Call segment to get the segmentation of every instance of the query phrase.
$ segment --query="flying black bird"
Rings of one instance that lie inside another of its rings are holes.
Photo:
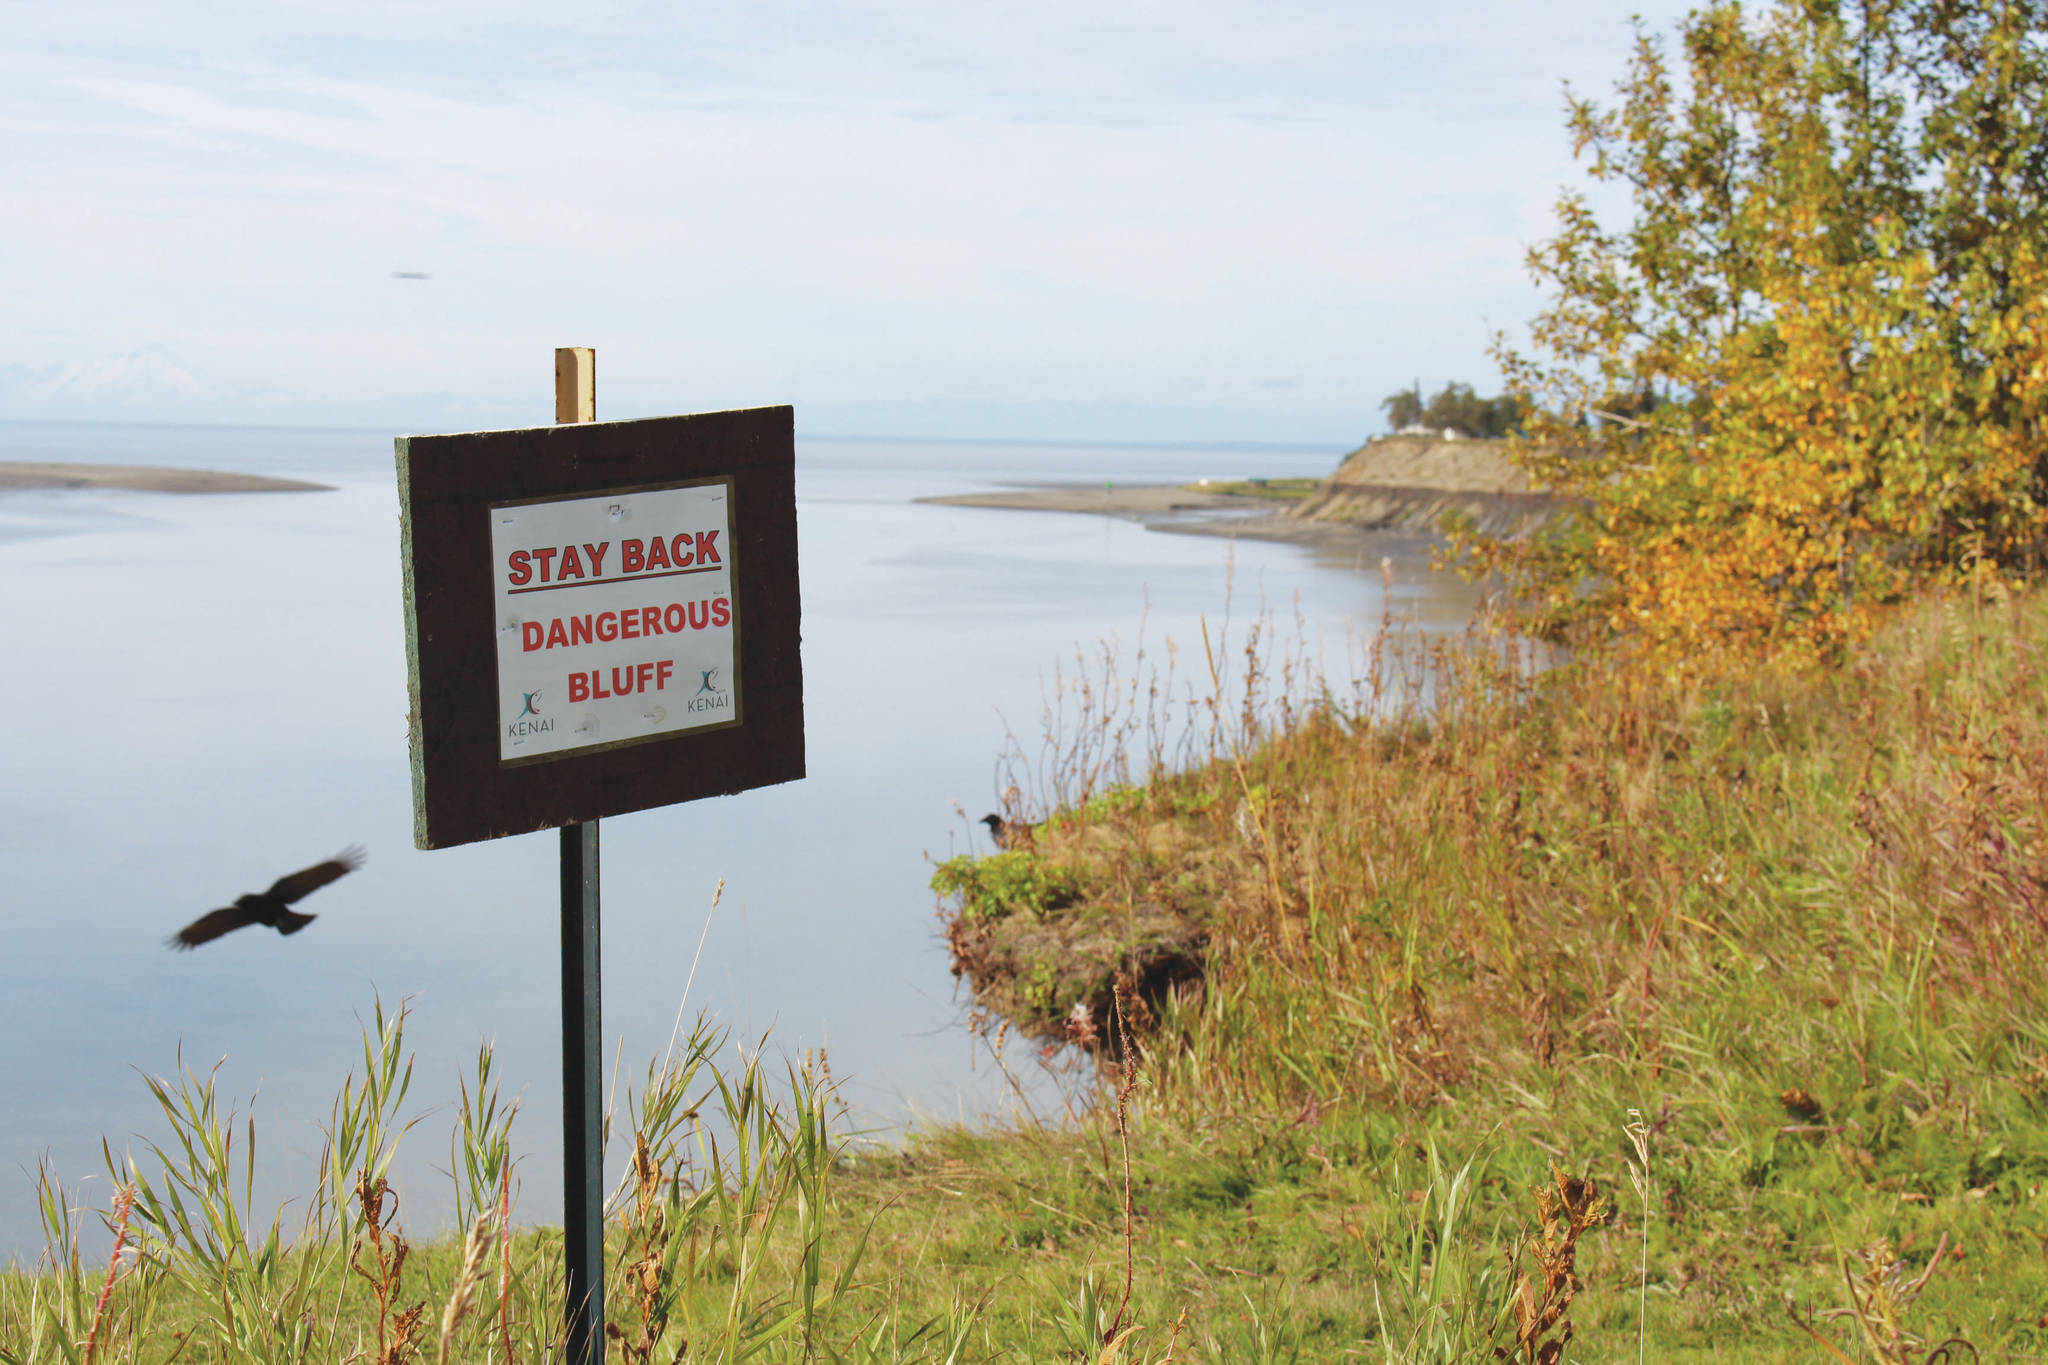
[[[317,917],[292,911],[286,907],[361,866],[365,856],[362,847],[351,845],[336,857],[280,878],[261,894],[242,894],[232,906],[216,909],[200,917],[166,941],[171,948],[185,951],[247,925],[261,924],[276,928],[281,935],[294,934]]]
[[[989,827],[991,837],[999,849],[1009,851],[1030,850],[1036,847],[1031,825],[1023,820],[1010,819],[991,813],[980,820]]]

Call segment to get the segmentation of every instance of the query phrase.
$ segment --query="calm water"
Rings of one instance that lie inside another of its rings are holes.
[[[256,1109],[263,1192],[303,1188],[332,1095],[359,1054],[358,1021],[376,998],[411,1000],[415,1128],[398,1168],[414,1230],[445,1219],[447,1136],[458,1074],[488,1038],[522,1107],[516,1128],[526,1218],[559,1217],[556,841],[550,833],[425,854],[411,848],[404,657],[390,435],[376,432],[0,424],[0,457],[213,467],[334,483],[334,493],[187,497],[108,491],[0,492],[0,704],[6,718],[0,854],[0,1258],[37,1249],[31,1171],[43,1155],[69,1180],[97,1174],[100,1142],[165,1136],[137,1072],[224,1063],[222,1090]],[[689,1005],[782,1052],[825,1047],[857,1115],[876,1126],[1001,1112],[1008,1089],[969,1037],[934,919],[928,860],[967,846],[966,822],[996,805],[994,762],[1008,728],[1036,743],[1043,685],[1055,660],[1110,636],[1199,647],[1199,620],[1267,601],[1332,641],[1376,626],[1386,606],[1378,571],[1285,545],[1159,534],[1107,518],[913,505],[913,497],[1028,481],[1321,475],[1338,452],[1047,447],[798,439],[809,777],[797,784],[604,822],[605,1029],[632,1079],[668,1040],[715,885],[725,880]],[[188,955],[166,952],[161,939],[192,917],[356,841],[369,846],[368,866],[305,903],[320,919],[294,940],[249,929]],[[1462,622],[1468,591],[1428,575],[1407,552],[1393,608],[1433,627]]]

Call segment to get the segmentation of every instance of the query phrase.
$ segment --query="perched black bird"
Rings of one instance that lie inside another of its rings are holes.
[[[1031,825],[1024,821],[1006,818],[992,813],[983,817],[981,822],[988,826],[993,840],[999,849],[1007,851],[1030,850],[1036,847]]]
[[[241,895],[233,905],[208,912],[167,940],[168,947],[185,951],[249,925],[261,924],[276,928],[282,936],[295,933],[317,917],[295,912],[286,907],[361,866],[365,856],[362,847],[352,845],[334,858],[280,878],[263,893]]]

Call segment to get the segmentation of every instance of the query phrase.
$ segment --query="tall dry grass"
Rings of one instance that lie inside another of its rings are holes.
[[[2048,1162],[2048,837],[2048,597],[1998,594],[1930,597],[1837,669],[1769,668],[1713,659],[1654,676],[1604,660],[1541,660],[1490,644],[1382,632],[1334,682],[1261,622],[1210,636],[1198,665],[1218,680],[1193,703],[1204,723],[1197,762],[1178,770],[1152,746],[1120,762],[1117,737],[1151,734],[1149,685],[1076,691],[1049,740],[1023,790],[1082,797],[1036,810],[1034,860],[1070,893],[1032,916],[1152,923],[1163,910],[1205,931],[1203,982],[1150,999],[1148,1121],[1185,1128],[1238,1120],[1260,1130],[1350,1128],[1350,1159],[1385,1163],[1404,1141],[1499,1153],[1475,1216],[1505,1227],[1513,1192],[1542,1184],[1553,1160],[1620,1190],[1654,1145],[1659,1183],[1613,1217],[1634,1248],[1598,1250],[1601,1282],[1630,1290],[1581,1301],[1637,1336],[1646,1318],[1727,1315],[1789,1333],[1784,1292],[1844,1304],[1840,1257],[1884,1260],[1887,1239],[1920,1238],[1909,1264],[1923,1268],[1936,1233],[1914,1230],[1938,1213],[2037,1227]],[[2037,1341],[2039,1308],[2000,1319],[2013,1341]],[[1994,1238],[2016,1283],[2025,1236]]]

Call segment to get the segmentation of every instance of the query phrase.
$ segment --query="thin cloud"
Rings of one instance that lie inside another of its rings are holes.
[[[1520,263],[1571,168],[1557,107],[1561,77],[1598,87],[1619,73],[1628,43],[1621,7],[1469,4],[1428,12],[1365,5],[892,4],[694,6],[674,16],[604,4],[578,12],[572,32],[542,6],[231,8],[172,24],[152,7],[93,6],[82,19],[44,13],[0,42],[0,126],[27,132],[0,145],[14,215],[1,271],[0,363],[107,364],[151,345],[328,413],[358,402],[368,421],[423,385],[502,404],[530,387],[531,357],[565,335],[608,339],[608,391],[670,407],[677,374],[703,403],[790,397],[851,412],[938,403],[1009,413],[1019,404],[1241,405],[1273,417],[1275,438],[1360,429],[1411,369],[1486,379],[1487,320],[1525,317],[1536,303]],[[396,261],[434,261],[432,289],[363,290]],[[64,356],[46,356],[50,321],[74,325]]]

